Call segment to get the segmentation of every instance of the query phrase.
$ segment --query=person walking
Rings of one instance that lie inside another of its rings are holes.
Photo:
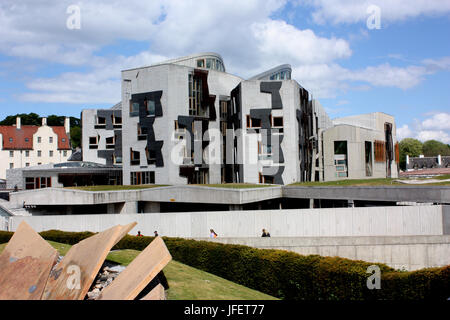
[[[159,235],[157,231],[154,231],[154,237],[158,237]]]
[[[137,236],[138,237],[142,237],[143,236],[139,230]]]
[[[216,232],[212,229],[210,229],[210,238],[217,238],[218,236]]]
[[[267,231],[265,230],[267,229],[262,229],[263,234],[262,232],[262,237],[271,237],[269,232]]]

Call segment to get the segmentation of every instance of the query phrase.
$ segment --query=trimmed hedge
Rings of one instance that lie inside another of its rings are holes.
[[[295,300],[419,300],[427,299],[446,300],[450,295],[450,266],[439,268],[431,268],[408,272],[397,271],[383,264],[375,263],[381,268],[381,290],[368,290],[367,285],[367,279],[372,274],[366,273],[368,266],[375,264],[362,261],[357,261],[336,257],[325,257],[314,255],[305,256],[284,250],[258,249],[240,245],[230,245],[211,242],[162,237],[175,260],[193,267],[216,275],[242,285],[282,299]],[[90,232],[65,232],[54,230],[39,233],[44,239],[73,245],[94,234]],[[127,235],[112,249],[128,249],[143,250],[155,238],[151,237],[139,237]],[[0,232],[0,242],[7,242],[12,233]]]

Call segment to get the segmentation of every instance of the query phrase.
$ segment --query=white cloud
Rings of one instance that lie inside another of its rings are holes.
[[[399,128],[397,128],[397,137],[399,141],[405,138],[414,138],[419,140],[423,142],[429,140],[437,140],[450,145],[450,113],[444,112],[438,112],[431,115],[431,117],[420,120],[416,119],[412,125],[412,129],[408,124],[406,124]]]
[[[37,59],[75,67],[83,66],[83,71],[64,73],[48,78],[30,79],[26,85],[30,91],[20,97],[27,101],[68,102],[114,102],[120,94],[120,69],[137,67],[196,52],[212,51],[220,53],[224,57],[227,71],[246,78],[280,64],[288,63],[292,65],[294,78],[317,98],[334,97],[343,91],[385,87],[408,89],[417,85],[428,75],[437,71],[450,69],[450,57],[424,60],[421,64],[400,67],[384,64],[353,70],[340,66],[338,60],[347,59],[353,55],[349,42],[341,38],[320,36],[310,29],[302,30],[284,21],[271,18],[277,11],[285,6],[286,0],[237,0],[223,1],[199,0],[195,1],[155,0],[150,1],[132,0],[125,1],[115,0],[81,1],[24,0],[19,3],[15,0],[2,0],[0,4],[0,53],[32,60]],[[129,57],[118,56],[107,51],[107,45],[115,45],[125,40],[148,42],[149,48]],[[77,3],[81,9],[81,30],[70,30],[66,28],[67,6]],[[347,8],[348,2],[333,0],[338,8]],[[321,7],[321,2],[310,1],[318,11]]]
[[[349,23],[355,23],[366,22],[370,14],[366,12],[370,5],[375,5],[380,8],[381,28],[386,23],[401,21],[422,16],[435,16],[448,15],[450,12],[450,0],[355,0],[299,0],[299,3],[313,7],[312,19],[319,24],[332,23],[330,24]]]

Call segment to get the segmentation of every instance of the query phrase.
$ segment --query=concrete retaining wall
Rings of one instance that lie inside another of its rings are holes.
[[[8,229],[8,219],[5,217],[0,216],[0,231],[7,231]]]
[[[11,217],[11,227],[14,231],[21,221],[25,220],[37,231],[56,229],[70,231],[91,231],[98,232],[117,224],[125,224],[135,220],[139,224],[132,232],[139,230],[145,235],[152,235],[154,230],[158,230],[159,234],[174,237],[208,237],[210,228],[214,229],[221,237],[259,237],[263,228],[268,229],[273,237],[324,237],[347,236],[398,236],[421,235],[444,235],[444,226],[448,226],[448,213],[445,217],[443,206],[406,206],[404,207],[383,207],[353,208],[273,210],[204,212],[168,213],[89,215],[43,216]]]
[[[369,262],[373,262],[384,263],[394,268],[399,269],[414,270],[431,267],[438,267],[450,265],[450,236],[406,236],[402,237],[327,237],[323,238],[313,237],[300,237],[288,238],[284,237],[276,238],[223,238],[211,239],[205,238],[197,240],[206,240],[229,244],[238,244],[265,249],[279,249],[291,251],[306,255],[315,254],[323,256],[337,256],[354,260],[361,260]]]

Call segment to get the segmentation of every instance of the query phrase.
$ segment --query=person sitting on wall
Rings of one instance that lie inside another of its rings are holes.
[[[265,230],[267,229],[262,229],[262,233],[263,231],[262,236],[263,237],[270,237],[270,233],[267,231]]]
[[[210,229],[210,238],[217,238],[218,235],[217,234],[213,229]]]
[[[137,236],[138,237],[142,237],[143,236],[139,230]]]

